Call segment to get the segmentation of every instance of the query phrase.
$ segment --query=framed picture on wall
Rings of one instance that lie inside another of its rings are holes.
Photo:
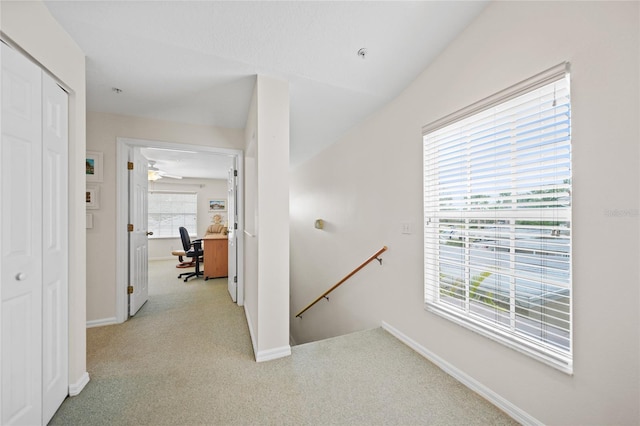
[[[209,200],[209,210],[212,211],[226,211],[226,200],[220,199],[215,199],[213,200]]]
[[[103,182],[103,152],[87,151],[86,156],[86,182]]]
[[[88,185],[86,189],[86,209],[99,209],[99,188],[96,186],[90,186]]]

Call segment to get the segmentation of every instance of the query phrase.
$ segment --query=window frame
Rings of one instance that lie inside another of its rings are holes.
[[[438,171],[433,172],[433,164],[441,167],[442,163],[432,163],[434,158],[428,159],[427,140],[429,135],[500,105],[552,83],[566,78],[568,83],[570,67],[569,62],[564,62],[491,96],[433,122],[423,127],[424,217],[425,244],[424,263],[425,272],[424,281],[424,292],[425,309],[554,367],[568,374],[573,374],[573,301],[571,231],[568,231],[568,304],[568,348],[560,350],[550,349],[547,343],[538,343],[523,337],[517,332],[507,330],[499,326],[499,319],[494,325],[469,310],[470,286],[468,279],[463,294],[465,307],[458,308],[442,302],[443,280],[440,270],[444,259],[439,252],[442,229],[432,211],[434,205],[432,189],[427,182],[427,175],[437,175]],[[454,225],[447,238],[457,237],[463,244],[466,260],[461,260],[458,266],[466,267],[466,277],[470,276],[469,270],[471,263],[468,259],[468,253],[471,240],[470,235],[469,214],[461,215],[461,220],[465,220],[465,226],[457,230]],[[516,228],[520,213],[513,207],[493,216],[508,221],[512,230]],[[516,297],[510,297],[510,304],[514,304],[511,310],[516,311]],[[571,224],[572,209],[569,204],[567,222]],[[569,150],[571,145],[570,124],[569,125]],[[511,253],[517,252],[512,246]],[[569,192],[572,185],[569,179]],[[478,269],[479,265],[471,265]]]

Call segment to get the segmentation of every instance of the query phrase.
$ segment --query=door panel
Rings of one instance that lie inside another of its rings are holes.
[[[48,423],[68,393],[68,245],[68,192],[67,188],[68,152],[68,136],[67,132],[68,112],[68,96],[48,75],[43,73],[43,175],[43,283],[43,423]]]
[[[129,223],[133,224],[133,231],[129,233],[129,285],[133,286],[133,293],[129,295],[129,313],[132,317],[148,299],[148,239],[147,234],[148,228],[147,224],[148,220],[147,210],[148,200],[148,182],[147,178],[148,160],[142,155],[139,147],[133,147],[132,153],[134,168],[130,173],[130,183],[129,187],[130,201]]]
[[[2,302],[2,345],[12,349],[3,353],[3,370],[2,391],[3,397],[2,406],[3,424],[30,424],[30,422],[40,422],[40,405],[41,389],[38,372],[33,369],[33,352],[39,349],[32,338],[34,333],[31,323],[33,315],[37,316],[40,309],[38,298],[28,292]]]
[[[237,232],[234,225],[237,223],[237,178],[235,175],[237,169],[235,163],[235,156],[234,159],[234,164],[229,171],[228,186],[228,290],[234,303],[237,302]]]
[[[40,424],[42,420],[42,291],[42,165],[41,148],[42,122],[41,73],[40,69],[13,50],[2,44],[2,108],[1,115],[2,131],[0,151],[0,217],[2,224],[0,259],[0,275],[2,284],[0,288],[1,334],[0,339],[1,357],[0,376],[2,383],[0,390],[0,424]]]

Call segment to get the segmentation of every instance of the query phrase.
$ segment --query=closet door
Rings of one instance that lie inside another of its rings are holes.
[[[43,161],[42,165],[43,177],[43,221],[42,243],[43,253],[42,311],[43,315],[42,327],[43,405],[43,425],[48,422],[68,394],[68,238],[68,186],[67,181],[68,171],[68,96],[48,75],[42,73],[43,103]]]
[[[2,59],[2,90],[0,166],[0,220],[1,224],[0,249],[0,323],[0,376],[2,384],[0,390],[0,421],[1,425],[18,424],[40,424],[42,419],[42,155],[41,72],[39,68],[0,42]]]

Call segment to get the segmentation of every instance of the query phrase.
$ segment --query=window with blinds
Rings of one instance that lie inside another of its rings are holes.
[[[561,64],[507,90],[429,125],[424,128],[424,220],[425,300],[427,309],[535,357],[568,373],[572,373],[571,186],[571,114],[568,64]]]
[[[179,227],[184,226],[192,237],[197,235],[197,194],[192,192],[168,192],[154,191],[149,193],[148,200],[148,230],[153,232],[153,238],[171,237],[175,238],[179,238]]]

